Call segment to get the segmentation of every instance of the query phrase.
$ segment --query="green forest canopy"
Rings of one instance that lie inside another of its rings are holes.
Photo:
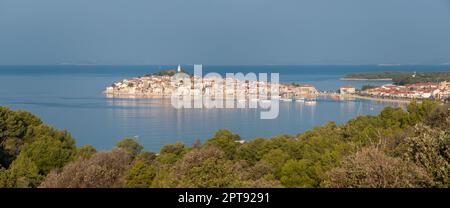
[[[0,187],[192,187],[450,187],[450,115],[449,106],[426,100],[420,104],[413,102],[405,109],[387,107],[377,116],[359,116],[342,125],[331,122],[294,136],[288,135],[280,135],[269,139],[263,138],[256,138],[243,144],[239,143],[240,136],[224,129],[220,130],[203,144],[196,142],[191,148],[180,142],[163,146],[159,153],[145,151],[135,139],[127,138],[119,142],[112,151],[99,152],[89,145],[76,148],[74,140],[68,132],[55,129],[43,124],[41,120],[28,112],[11,110],[0,106]]]

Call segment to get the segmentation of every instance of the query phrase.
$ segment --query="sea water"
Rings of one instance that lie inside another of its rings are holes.
[[[60,65],[58,66],[0,66],[0,106],[7,106],[15,110],[19,109],[29,111],[38,116],[46,123],[59,129],[67,129],[76,140],[78,145],[90,144],[101,150],[111,149],[123,137],[135,137],[147,150],[158,151],[162,145],[181,141],[188,145],[192,145],[197,138],[203,141],[212,137],[218,129],[229,129],[246,140],[262,137],[267,138],[282,134],[296,135],[314,127],[332,121],[341,124],[359,115],[376,115],[386,106],[397,106],[397,103],[382,103],[365,100],[341,100],[329,98],[319,98],[314,106],[296,102],[281,102],[279,116],[274,120],[260,120],[260,109],[174,109],[168,99],[108,99],[102,92],[106,87],[119,80],[156,72],[165,69],[173,69],[177,66],[90,66]],[[203,65],[203,73],[216,72],[221,74],[242,72],[269,73],[279,73],[281,83],[307,83],[315,85],[319,90],[336,91],[340,86],[349,84],[358,87],[368,84],[384,84],[389,82],[377,81],[344,81],[339,79],[346,74],[361,72],[396,71],[449,71],[450,66],[274,66],[270,65],[258,66],[213,66]],[[193,71],[193,65],[182,66],[186,71]]]

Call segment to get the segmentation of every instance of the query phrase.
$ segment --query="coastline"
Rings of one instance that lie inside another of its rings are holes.
[[[316,97],[319,95],[345,98],[362,99],[380,102],[409,103],[415,98],[420,99],[431,98],[440,99],[448,97],[450,85],[446,82],[440,83],[422,83],[413,85],[401,86],[391,84],[387,84],[377,87],[364,90],[359,94],[354,87],[347,85],[339,88],[337,93],[332,93],[324,91],[320,92],[313,85],[307,84],[276,84],[279,89],[279,97],[292,99],[312,97]],[[173,92],[180,96],[207,96],[216,97],[218,92],[213,89],[214,81],[213,79],[200,80],[202,84],[200,88],[193,88],[192,85],[199,78],[191,77],[186,86],[183,82],[171,83],[170,77],[166,75],[149,75],[151,76],[138,77],[122,80],[114,83],[103,92],[109,98],[127,98],[131,99],[144,98],[157,98],[172,97]],[[249,89],[264,87],[272,87],[270,82],[266,83],[259,81],[247,82],[241,82],[237,80],[230,81],[239,87],[228,89],[222,88],[223,95],[218,98],[225,98],[231,96],[229,100],[234,100],[236,95],[243,95],[250,99],[253,94]],[[339,80],[353,80],[358,81],[362,80],[371,81],[392,81],[392,78],[381,78],[377,79],[365,78],[349,78],[343,77]],[[181,71],[180,67],[172,72]],[[223,80],[223,82],[229,82],[229,80]],[[260,96],[254,95],[262,100]]]
[[[411,102],[413,100],[411,99],[405,99],[387,98],[375,97],[365,96],[353,94],[354,95],[350,95],[351,97],[359,99],[363,99],[375,101],[380,102],[390,102],[403,103],[407,104]],[[421,100],[416,100],[417,102],[421,102]]]
[[[379,102],[399,103],[406,104],[410,103],[413,100],[411,99],[405,99],[387,98],[375,97],[365,96],[354,94],[346,94],[328,93],[322,93],[318,95],[322,97],[335,97],[337,96],[346,99],[361,99],[374,101]],[[421,102],[421,100],[416,100],[417,102]]]
[[[345,94],[345,95],[333,93],[320,93],[314,96],[315,97],[334,97],[338,96],[345,99],[361,99],[374,101],[378,102],[382,102],[399,103],[406,104],[411,103],[412,99],[387,98],[375,97],[365,96],[353,94]],[[149,95],[127,94],[115,94],[105,93],[106,97],[109,98],[130,99],[171,99],[171,96],[163,95]],[[222,99],[225,100],[238,100],[236,99]],[[415,100],[420,103],[422,101],[420,100]],[[191,96],[194,97],[196,96]]]
[[[384,78],[376,79],[360,78],[340,78],[340,80],[349,81],[391,81],[394,79],[390,78]]]

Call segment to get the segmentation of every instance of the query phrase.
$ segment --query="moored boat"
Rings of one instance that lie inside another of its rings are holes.
[[[288,102],[292,102],[292,99],[288,98],[280,98],[280,101]]]
[[[309,105],[313,105],[317,104],[317,101],[315,100],[308,100],[304,101],[305,103],[305,104]]]

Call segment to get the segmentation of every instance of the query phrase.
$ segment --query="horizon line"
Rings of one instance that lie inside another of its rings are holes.
[[[176,65],[187,66],[199,65],[210,66],[367,66],[390,67],[413,66],[450,66],[450,64],[194,64],[190,63],[186,64],[175,63],[173,64],[0,64],[0,66],[178,66]]]

